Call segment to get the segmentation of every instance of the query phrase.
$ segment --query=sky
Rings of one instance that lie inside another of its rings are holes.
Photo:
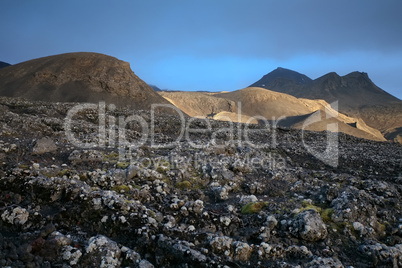
[[[63,1],[47,0],[0,0],[0,60],[13,64],[40,57],[70,52],[86,51],[107,54],[130,63],[132,70],[144,81],[164,89],[183,90],[231,91],[246,87],[278,67],[292,69],[315,79],[329,72],[337,72],[340,76],[355,71],[367,72],[373,83],[402,100],[402,0],[275,0],[98,0],[94,1],[76,0]]]

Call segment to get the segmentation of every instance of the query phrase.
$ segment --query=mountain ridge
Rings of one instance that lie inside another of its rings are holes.
[[[137,109],[149,109],[153,103],[158,103],[169,104],[161,97],[132,71],[129,63],[110,56],[98,53],[86,52],[74,52],[38,58],[0,69],[0,95],[10,97],[22,97],[27,99],[36,101],[65,102],[97,102],[102,101],[119,105],[130,105]]]
[[[266,83],[262,87],[266,89],[291,95],[298,98],[315,99],[322,99],[330,103],[337,101],[337,105],[340,112],[353,117],[360,118],[370,126],[379,130],[385,135],[389,137],[397,137],[393,140],[400,140],[402,137],[402,101],[377,86],[370,78],[366,72],[355,71],[345,75],[341,76],[335,72],[328,73],[308,82],[301,84],[293,78],[296,72],[300,78],[303,75],[292,70],[281,68],[279,73],[277,68],[252,85]]]

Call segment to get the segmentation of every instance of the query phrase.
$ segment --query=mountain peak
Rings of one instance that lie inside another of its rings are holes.
[[[276,69],[265,75],[258,81],[249,87],[260,87],[276,91],[276,88],[281,88],[285,87],[291,89],[295,89],[295,87],[305,84],[313,80],[305,75],[292,70],[281,67],[277,67]]]
[[[352,72],[344,76],[346,78],[363,78],[367,79],[371,81],[369,78],[368,73],[364,72],[363,72],[356,71]]]

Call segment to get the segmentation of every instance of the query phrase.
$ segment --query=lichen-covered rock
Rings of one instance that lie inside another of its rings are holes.
[[[121,249],[118,247],[117,243],[102,235],[98,235],[90,238],[88,246],[86,248],[86,254],[85,258],[86,258],[88,264],[98,267],[119,267],[121,263],[120,258],[121,253]]]
[[[252,248],[249,244],[237,241],[234,241],[232,245],[235,250],[234,251],[234,260],[237,260],[245,262],[249,260],[250,257],[253,250],[253,246]]]
[[[149,124],[154,123],[154,140],[157,145],[171,144],[167,147],[153,146],[148,140],[138,148],[142,129],[138,121],[128,122],[124,129],[128,143],[126,148],[117,148],[118,140],[110,140],[122,130],[120,125],[106,125],[106,138],[98,134],[99,112],[92,108],[76,114],[72,121],[74,136],[81,141],[100,145],[85,149],[72,143],[64,132],[64,119],[74,103],[38,103],[0,97],[0,186],[0,267],[137,267],[141,266],[176,267],[326,267],[395,267],[400,266],[402,226],[401,207],[402,179],[400,175],[399,146],[391,143],[366,141],[339,134],[339,170],[329,168],[312,156],[303,146],[302,139],[318,150],[325,150],[326,133],[305,132],[289,129],[259,129],[260,125],[251,126],[250,141],[258,144],[260,148],[238,146],[230,141],[230,123],[192,119],[196,127],[210,127],[208,131],[191,133],[193,143],[202,146],[195,148],[185,139],[176,139],[181,125],[177,116],[113,107],[105,106],[107,120],[120,117],[133,119],[141,117]],[[42,154],[32,154],[33,141],[47,136],[57,144],[57,150]],[[218,144],[226,144],[221,148],[208,148],[212,137]],[[275,135],[278,142],[275,148],[266,143]],[[236,129],[234,137],[242,139]],[[176,186],[185,181],[183,189]],[[235,124],[241,130],[247,126]],[[221,131],[214,137],[215,130]]]
[[[316,258],[310,262],[304,265],[304,267],[309,268],[344,268],[343,264],[337,259],[335,258],[325,258],[319,257],[317,258]]]
[[[25,208],[17,207],[16,207],[12,209],[11,208],[4,211],[1,215],[2,220],[7,222],[11,224],[23,225],[24,224],[28,221],[29,213]]]
[[[218,254],[223,254],[226,256],[230,256],[231,254],[232,245],[233,239],[229,238],[231,237],[222,236],[218,236],[211,239],[210,244],[212,251]]]
[[[402,244],[398,244],[394,246],[388,246],[384,244],[378,243],[374,245],[363,245],[359,247],[359,251],[363,254],[369,259],[376,265],[381,266],[398,267],[402,267]]]
[[[353,222],[359,222],[363,224],[369,225],[374,223],[378,219],[376,218],[377,212],[377,207],[373,198],[364,190],[360,190],[354,187],[349,187],[341,193],[339,197],[335,199],[331,202],[331,206],[334,212],[331,217],[334,221],[338,222],[342,221]]]
[[[258,200],[258,198],[254,195],[243,195],[245,196],[241,196],[240,199],[239,203],[242,205],[244,205],[248,203],[255,202],[259,201]]]
[[[57,150],[57,147],[55,143],[52,139],[48,137],[44,137],[36,141],[36,142],[33,148],[33,153],[38,155],[50,152]]]
[[[324,239],[328,234],[326,226],[318,212],[314,210],[308,210],[301,213],[292,221],[291,232],[294,235],[299,237],[304,240],[312,242]]]
[[[229,190],[228,187],[224,186],[215,186],[211,187],[212,190],[216,199],[219,201],[223,201],[228,199]]]

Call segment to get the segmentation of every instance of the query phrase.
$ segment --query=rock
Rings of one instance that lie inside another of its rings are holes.
[[[231,222],[230,218],[226,216],[221,216],[220,218],[220,222],[225,226],[229,226]]]
[[[331,202],[331,206],[333,209],[333,213],[331,217],[333,221],[339,222],[343,221],[352,222],[359,222],[364,225],[372,225],[376,220],[377,211],[377,207],[374,200],[366,191],[357,189],[357,188],[351,186],[341,193],[339,197],[335,199]]]
[[[213,187],[212,190],[216,199],[219,201],[223,201],[228,199],[229,189],[225,186],[221,187]]]
[[[378,243],[372,245],[362,245],[358,248],[359,252],[367,256],[368,259],[371,259],[374,264],[378,266],[397,267],[402,267],[402,244],[398,244],[394,246],[390,247],[384,244]]]
[[[88,259],[88,263],[94,266],[99,267],[120,267],[120,261],[119,259],[121,254],[121,250],[118,246],[117,243],[102,235],[98,235],[90,238],[88,246],[86,248],[86,254],[87,252],[86,258]]]
[[[254,195],[243,195],[245,196],[241,196],[240,199],[239,203],[242,205],[244,205],[248,203],[257,202],[258,200],[258,198]]]
[[[229,237],[223,236],[219,236],[211,239],[210,244],[212,251],[218,254],[223,254],[227,256],[229,256],[231,253],[232,244],[233,240]]]
[[[125,254],[125,259],[135,263],[141,260],[141,258],[140,254],[133,250],[124,246],[121,248],[121,252]]]
[[[36,142],[33,148],[33,154],[41,155],[42,154],[50,152],[53,152],[57,150],[57,146],[56,145],[52,139],[48,137],[44,137],[36,141]]]
[[[274,216],[273,215],[269,215],[266,220],[265,226],[266,225],[268,229],[273,230],[276,226],[278,222]]]
[[[361,236],[365,234],[366,232],[364,225],[359,222],[354,222],[353,225],[354,230],[358,232],[360,235]]]
[[[304,265],[304,267],[309,268],[344,268],[343,264],[337,259],[335,258],[325,258],[319,257],[317,258],[316,258],[310,262]]]
[[[70,246],[66,246],[68,247],[64,247],[62,251],[62,256],[63,260],[68,261],[70,265],[75,266],[73,265],[77,265],[82,255],[82,254],[81,250],[75,248]]]
[[[251,255],[253,249],[249,244],[237,241],[236,241],[231,245],[235,248],[234,255],[234,260],[237,260],[245,262],[248,261]]]
[[[202,214],[204,208],[204,204],[202,200],[196,200],[193,205],[192,208],[193,211],[198,214]]]
[[[314,210],[308,210],[299,214],[292,222],[292,227],[291,233],[296,236],[304,240],[312,242],[324,239],[328,234],[326,226],[318,212]]]
[[[29,213],[25,208],[17,207],[13,208],[15,209],[8,209],[4,211],[1,215],[2,220],[5,221],[6,221],[11,224],[23,225],[28,221]]]
[[[149,261],[145,260],[141,260],[138,265],[139,268],[154,268],[154,264],[153,266]]]

